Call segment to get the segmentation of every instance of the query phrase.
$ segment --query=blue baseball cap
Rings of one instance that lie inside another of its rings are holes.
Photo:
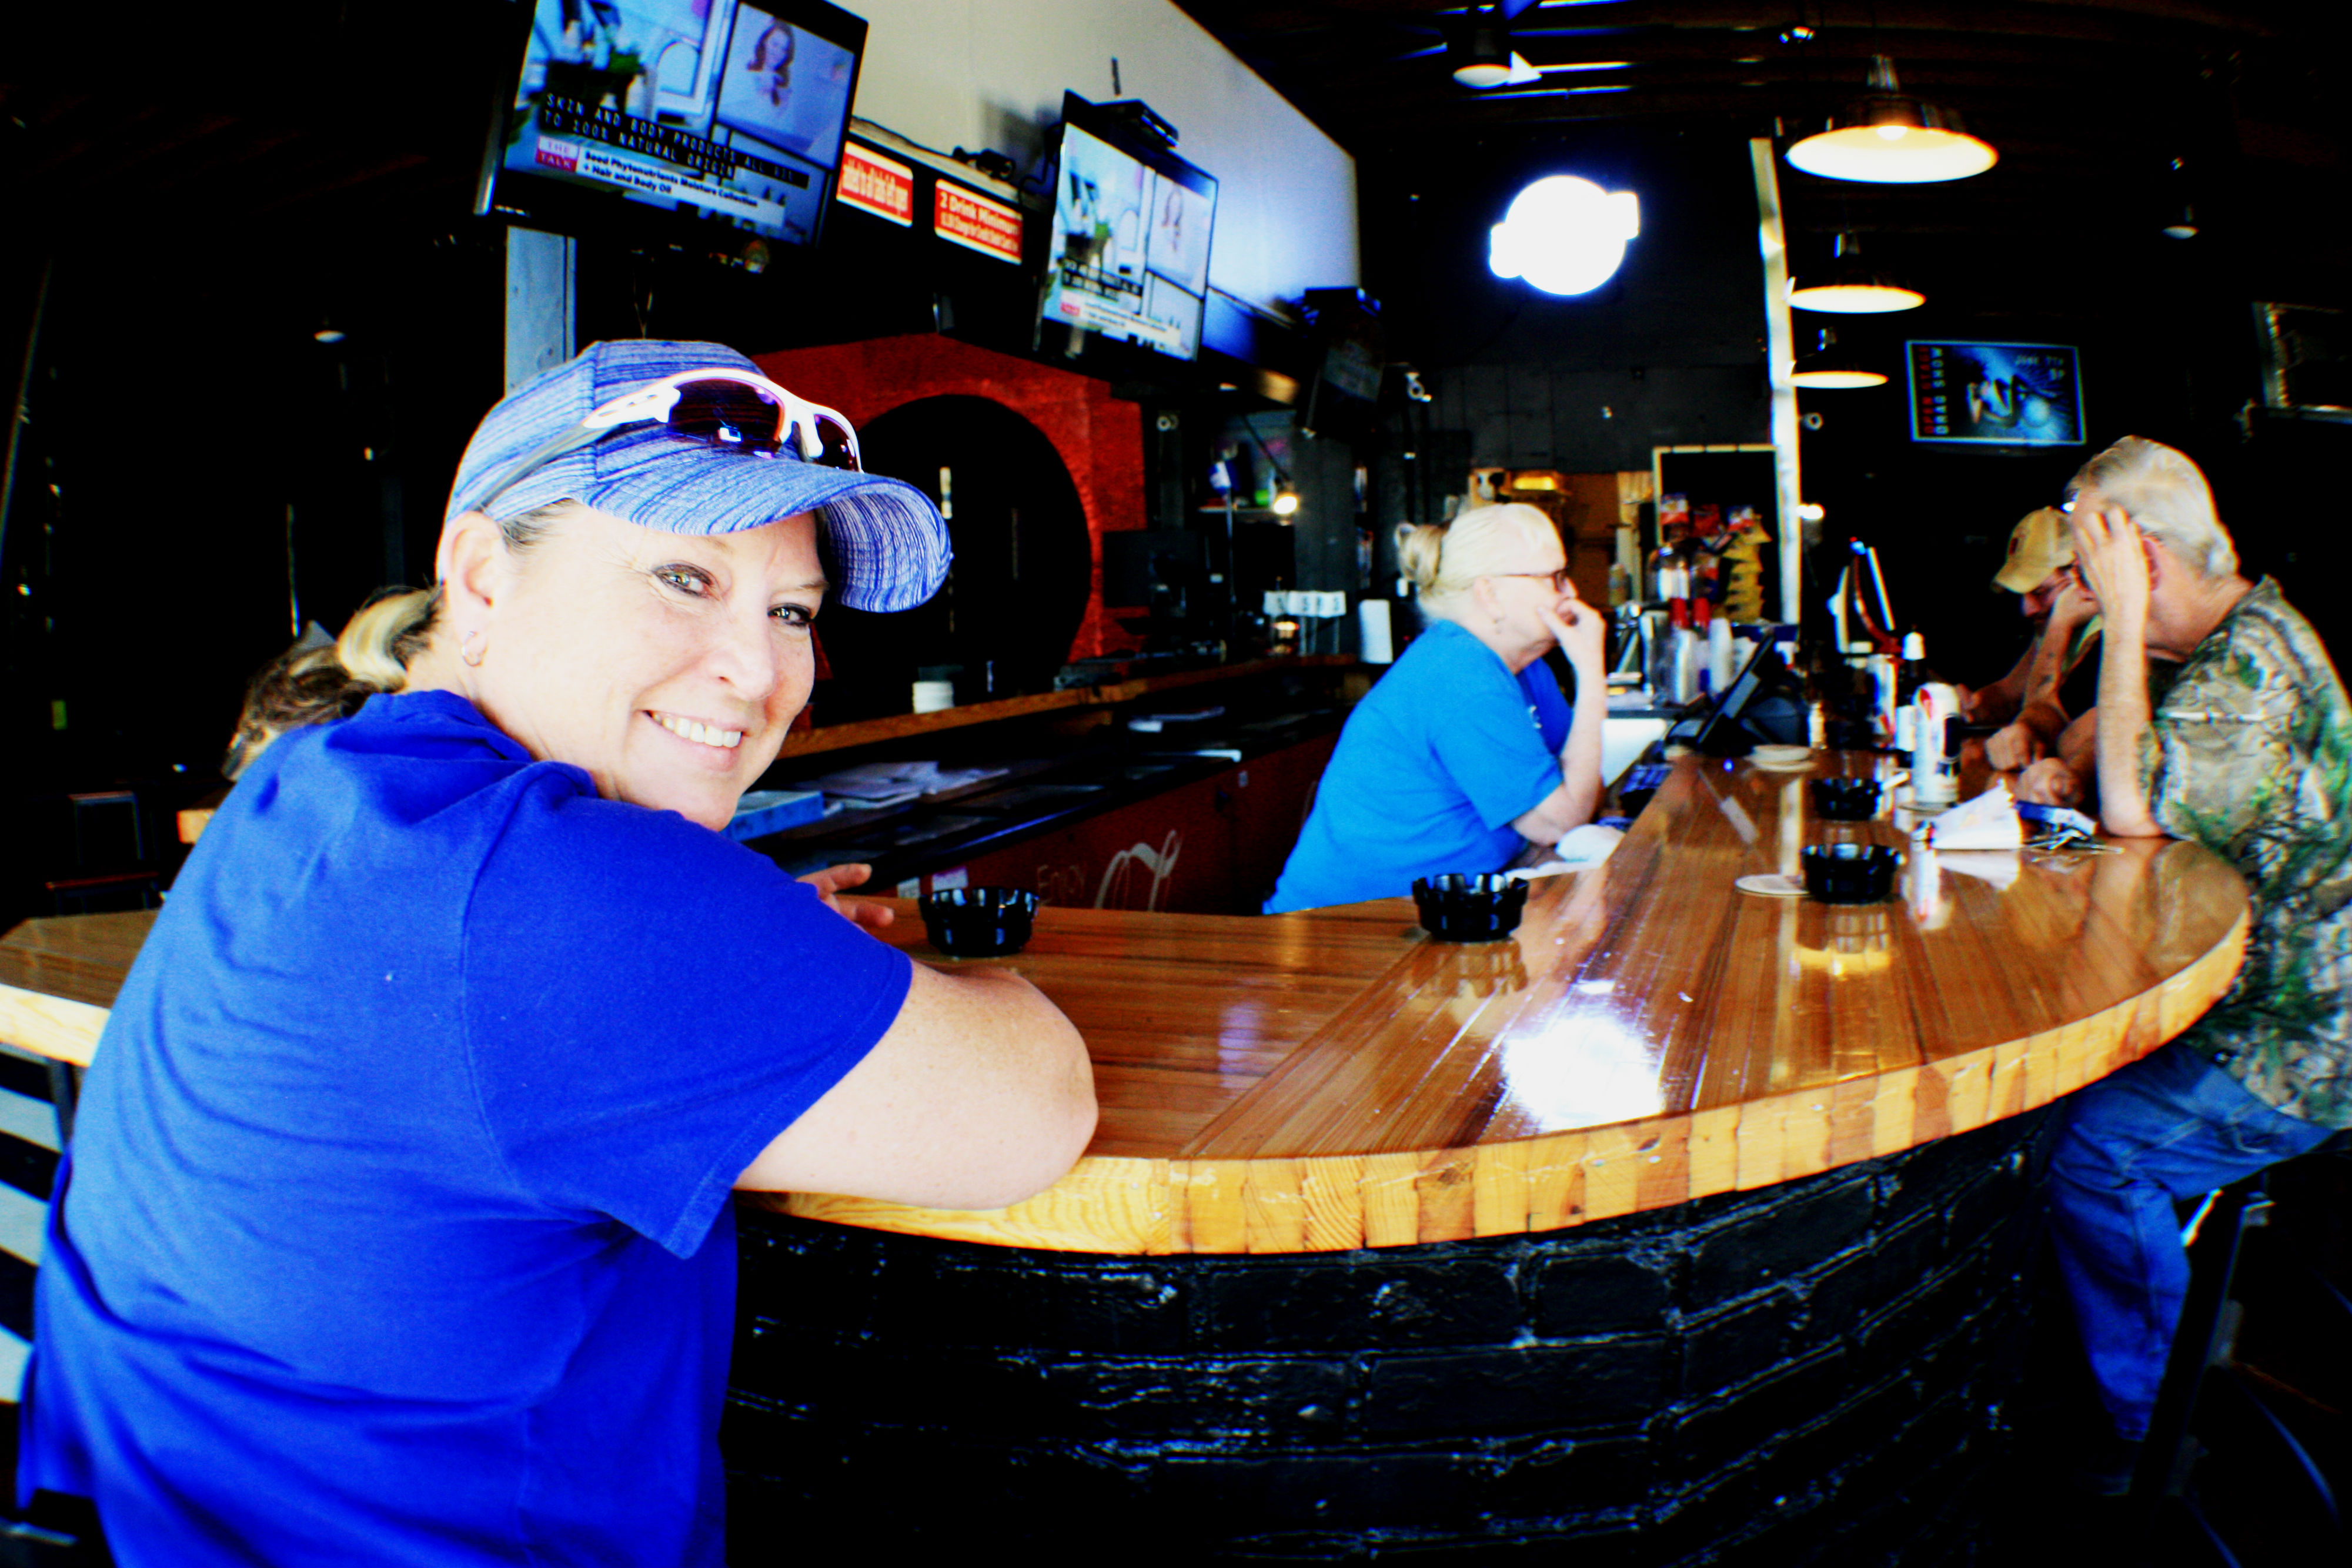
[[[822,554],[837,600],[851,608],[885,612],[912,608],[931,598],[944,580],[952,558],[946,526],[927,495],[904,481],[807,462],[790,441],[782,452],[758,455],[725,450],[650,423],[624,425],[499,487],[501,476],[599,406],[650,382],[706,369],[761,374],[751,361],[723,345],[627,339],[601,342],[514,390],[485,416],[466,448],[445,514],[446,522],[494,500],[499,517],[509,517],[570,499],[640,526],[678,534],[713,535],[742,531],[804,512],[817,515]]]

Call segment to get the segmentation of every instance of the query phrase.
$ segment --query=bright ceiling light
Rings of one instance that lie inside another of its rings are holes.
[[[1513,53],[1508,47],[1507,31],[1496,23],[1491,13],[1474,16],[1465,32],[1453,36],[1447,53],[1456,62],[1452,74],[1456,82],[1467,88],[1486,89],[1504,85],[1509,78]]]
[[[1827,130],[1798,141],[1785,154],[1795,168],[1827,178],[1881,183],[1932,183],[1969,177],[1991,168],[1999,156],[1991,145],[1964,131],[1958,115],[1902,93],[1890,59],[1881,55],[1873,62],[1869,96],[1836,119]]]
[[[1539,81],[1543,74],[1517,52],[1509,52],[1507,62],[1483,61],[1462,66],[1453,73],[1455,80],[1463,86],[1479,89],[1486,89],[1509,85],[1523,85]]]
[[[1791,383],[1801,388],[1814,390],[1859,390],[1885,384],[1889,378],[1884,373],[1869,371],[1819,368],[1794,371]]]
[[[1843,314],[1869,314],[1891,312],[1917,308],[1925,303],[1925,296],[1917,291],[1889,284],[1856,283],[1810,286],[1792,289],[1789,301],[1795,308]]]
[[[1490,270],[1500,278],[1520,277],[1538,289],[1559,296],[1582,295],[1608,281],[1622,262],[1627,242],[1640,234],[1639,200],[1633,192],[1609,193],[1591,182],[1574,175],[1556,175],[1536,181],[1515,196],[1503,222],[1490,229]]]
[[[1925,296],[1869,268],[1861,261],[1853,234],[1841,231],[1834,239],[1832,264],[1815,281],[1800,286],[1792,282],[1788,303],[1799,309],[1843,314],[1877,314],[1914,308],[1925,304]]]
[[[1858,390],[1886,384],[1889,376],[1866,365],[1853,354],[1836,347],[1836,333],[1825,328],[1820,331],[1816,349],[1796,360],[1791,375],[1791,383],[1800,388],[1814,390]]]

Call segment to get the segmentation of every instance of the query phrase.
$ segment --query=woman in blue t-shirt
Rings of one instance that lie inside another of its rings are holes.
[[[835,894],[864,869],[797,882],[716,831],[773,758],[813,684],[812,623],[825,596],[887,612],[928,599],[947,571],[946,530],[919,491],[858,470],[854,434],[715,344],[605,342],[510,393],[475,433],[448,504],[433,589],[380,600],[330,645],[300,648],[258,683],[239,735],[240,779],[192,854],[110,1015],[50,1207],[18,1485],[92,1498],[117,1562],[136,1564],[721,1564],[724,1489],[716,1440],[734,1316],[733,1189],[820,1190],[952,1208],[996,1208],[1055,1181],[1089,1140],[1095,1112],[1086,1050],[1066,1018],[1010,970],[939,972],[872,938]]]
[[[1541,510],[1514,504],[1473,509],[1446,526],[1405,526],[1397,532],[1401,560],[1430,623],[1349,717],[1306,824],[1266,909],[1267,914],[1407,894],[1417,876],[1498,871],[1591,820],[1599,799],[1601,728],[1605,714],[1604,618],[1577,598],[1558,530]],[[1542,657],[1556,645],[1566,652],[1578,680],[1572,714]]]

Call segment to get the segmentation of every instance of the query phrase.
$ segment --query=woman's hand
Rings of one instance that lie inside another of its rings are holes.
[[[1591,607],[1568,595],[1556,606],[1540,606],[1538,612],[1559,646],[1566,653],[1580,679],[1590,671],[1598,674],[1605,654],[1606,620]]]
[[[833,865],[796,879],[814,888],[826,906],[856,925],[877,931],[888,927],[895,920],[895,910],[868,901],[838,897],[841,891],[865,884],[871,877],[871,865],[861,862]]]
[[[2069,519],[2075,548],[2075,564],[2106,621],[2112,625],[2144,630],[2151,592],[2151,578],[2146,545],[2138,527],[2120,507],[2078,505]]]

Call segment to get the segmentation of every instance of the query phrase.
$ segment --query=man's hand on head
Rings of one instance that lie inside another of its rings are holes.
[[[2012,771],[2028,767],[2048,755],[2049,748],[2043,737],[2032,727],[2021,722],[2009,725],[1993,734],[1986,742],[1986,756],[1989,765],[2000,771]]]
[[[2087,795],[2084,779],[2061,758],[2048,756],[2032,764],[2021,774],[2016,786],[2017,799],[2029,803],[2067,807],[2078,807]]]

